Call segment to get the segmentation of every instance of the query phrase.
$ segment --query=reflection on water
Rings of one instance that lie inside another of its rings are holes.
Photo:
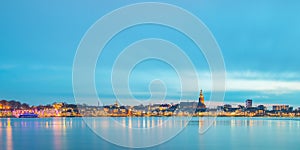
[[[113,118],[105,117],[99,118],[92,118],[93,122],[95,126],[100,126],[104,128],[111,128],[112,126],[117,127],[116,123],[130,128],[151,128],[160,126],[163,127],[171,127],[175,124],[177,125],[184,126],[184,119],[175,119],[181,117],[117,117]],[[81,118],[48,118],[28,119],[8,118],[0,119],[0,128],[6,128],[4,129],[15,127],[30,127],[43,128],[57,130],[61,131],[65,131],[66,128],[71,129],[75,125],[76,127],[80,126],[81,127],[85,127],[85,123],[83,122]],[[234,127],[239,126],[246,126],[250,127],[257,126],[270,126],[285,127],[287,126],[292,127],[296,126],[300,127],[300,119],[294,118],[246,118],[234,117],[230,118],[226,117],[218,117],[212,125],[214,126],[218,126],[222,125]],[[207,118],[203,117],[193,117],[188,124],[191,125],[199,125],[199,127],[203,126]],[[74,119],[76,121],[73,123]],[[0,134],[2,131],[0,129]]]
[[[73,122],[73,118],[2,118],[0,121],[0,145],[5,148],[0,148],[2,150],[14,150],[17,145],[30,145],[45,144],[43,143],[35,143],[34,140],[38,140],[40,133],[47,133],[48,137],[40,140],[46,140],[43,142],[53,142],[51,149],[61,149],[63,146],[63,138],[66,137],[66,133],[67,129],[72,131],[73,126],[76,125],[76,127],[86,128],[85,122],[82,122],[80,118],[77,118],[75,123]],[[21,138],[23,140],[17,140]]]
[[[175,123],[177,125],[175,126],[183,127],[188,120],[186,118],[182,119],[176,119],[176,117],[172,119],[169,118],[171,117],[119,117],[111,118],[107,117],[104,117],[100,118],[87,118],[87,121],[91,121],[92,119],[92,126],[97,127],[108,128],[121,126],[126,128],[139,129],[146,129],[160,127],[164,128],[167,127],[173,127]]]
[[[178,119],[178,117],[171,117],[167,118],[161,117],[131,117],[109,118],[102,117],[104,118],[89,118],[93,127],[97,128],[97,132],[100,132],[105,135],[110,135],[117,136],[119,140],[124,140],[129,143],[133,143],[139,140],[144,135],[150,135],[149,140],[154,140],[162,138],[164,134],[172,133],[171,129],[183,127],[187,124],[187,133],[181,135],[180,142],[178,143],[185,143],[184,141],[194,140],[192,144],[200,146],[197,148],[206,147],[200,144],[201,143],[209,142],[210,137],[212,141],[221,137],[219,142],[225,144],[221,141],[225,139],[230,143],[236,138],[239,139],[245,138],[250,144],[257,143],[265,144],[260,139],[272,141],[272,140],[283,141],[293,144],[293,143],[298,141],[291,137],[300,136],[300,119],[280,118],[226,118],[219,117],[212,125],[211,131],[203,135],[198,134],[197,130],[201,130],[205,127],[207,118],[201,117],[195,117],[189,122],[184,122],[187,120]],[[93,134],[87,127],[81,118],[37,118],[33,119],[3,118],[0,122],[0,149],[6,150],[25,149],[32,147],[36,150],[39,146],[48,145],[49,149],[53,149],[57,150],[62,149],[71,149],[73,144],[73,149],[77,147],[75,141],[82,142]],[[153,127],[162,129],[157,131],[157,133],[148,133],[152,130],[137,130],[140,129],[148,129]],[[94,141],[99,141],[99,138],[94,137]],[[214,131],[216,131],[216,136],[213,136]],[[107,148],[110,148],[107,142],[106,144]],[[172,144],[176,145],[178,142],[172,143]],[[232,145],[238,146],[238,143]],[[278,137],[275,139],[271,138],[273,137]],[[196,138],[199,140],[197,144]],[[192,135],[193,138],[188,137]]]
[[[152,146],[166,141],[171,138],[175,136],[187,125],[188,121],[188,117],[117,117],[111,118],[113,117],[90,118],[86,117],[88,118],[84,118],[87,124],[92,130],[94,133],[110,142],[123,146],[128,147],[137,147]]]
[[[11,121],[9,117],[7,120],[6,134],[7,136],[6,135],[7,144],[6,142],[7,148],[7,150],[13,150],[13,141],[12,132]]]
[[[108,118],[102,117],[104,118],[92,118],[88,119],[88,120],[92,119],[94,123],[93,122],[93,126],[98,127],[106,128],[117,127],[120,125],[123,127],[126,127],[134,129],[146,129],[159,127],[163,128],[168,127],[168,128],[173,127],[176,123],[176,126],[183,127],[185,124],[187,120],[188,119],[176,119],[176,117],[172,119],[169,119],[169,117],[163,118],[165,117],[128,117],[112,118]]]
[[[53,132],[54,138],[53,143],[54,141],[53,145],[54,143],[54,149],[57,150],[61,149],[62,147],[62,138],[65,134],[66,128],[66,123],[65,118],[59,119],[61,118],[54,118],[52,121],[53,124],[52,125]],[[49,124],[48,122],[47,124]]]
[[[229,126],[233,128],[235,127],[244,126],[249,127],[262,126],[266,126],[289,127],[296,127],[294,126],[300,127],[300,121],[299,119],[287,118],[246,118],[232,117],[234,118],[224,118],[220,117],[216,119],[216,120],[213,124],[213,126]],[[205,122],[205,119],[203,119],[204,117],[202,118],[193,118],[189,124],[190,125],[194,125],[194,123],[198,123],[196,124],[199,125],[199,128],[203,126]]]

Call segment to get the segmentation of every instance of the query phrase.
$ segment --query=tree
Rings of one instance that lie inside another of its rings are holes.
[[[30,107],[27,103],[23,103],[22,105],[21,103],[21,109],[29,109]]]
[[[10,102],[9,100],[9,105],[11,109],[20,109],[21,107],[21,103],[17,101],[13,100],[11,100]]]

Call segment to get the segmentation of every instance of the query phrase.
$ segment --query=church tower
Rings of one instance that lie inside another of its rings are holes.
[[[201,88],[199,98],[199,103],[204,104],[204,98],[203,93]]]

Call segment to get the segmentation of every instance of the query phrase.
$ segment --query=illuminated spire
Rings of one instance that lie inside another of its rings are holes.
[[[204,104],[204,98],[203,93],[201,88],[199,98],[199,103]]]

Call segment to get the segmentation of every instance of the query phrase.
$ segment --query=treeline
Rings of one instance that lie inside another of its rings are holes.
[[[32,108],[28,105],[30,104],[24,103],[22,103],[18,101],[12,100],[9,101],[5,100],[1,100],[0,102],[0,106],[2,106],[2,108],[7,107],[9,107],[9,109],[29,109]]]
[[[53,104],[40,105],[36,106],[30,106],[30,105],[26,103],[22,103],[18,101],[14,100],[9,100],[11,101],[5,100],[0,100],[0,109],[12,109],[10,110],[19,109],[37,109],[39,110],[44,109],[48,109],[55,108],[52,106],[58,103],[54,102]],[[61,108],[68,108],[77,109],[78,106],[75,104],[68,104],[64,102],[65,103],[61,103]]]

